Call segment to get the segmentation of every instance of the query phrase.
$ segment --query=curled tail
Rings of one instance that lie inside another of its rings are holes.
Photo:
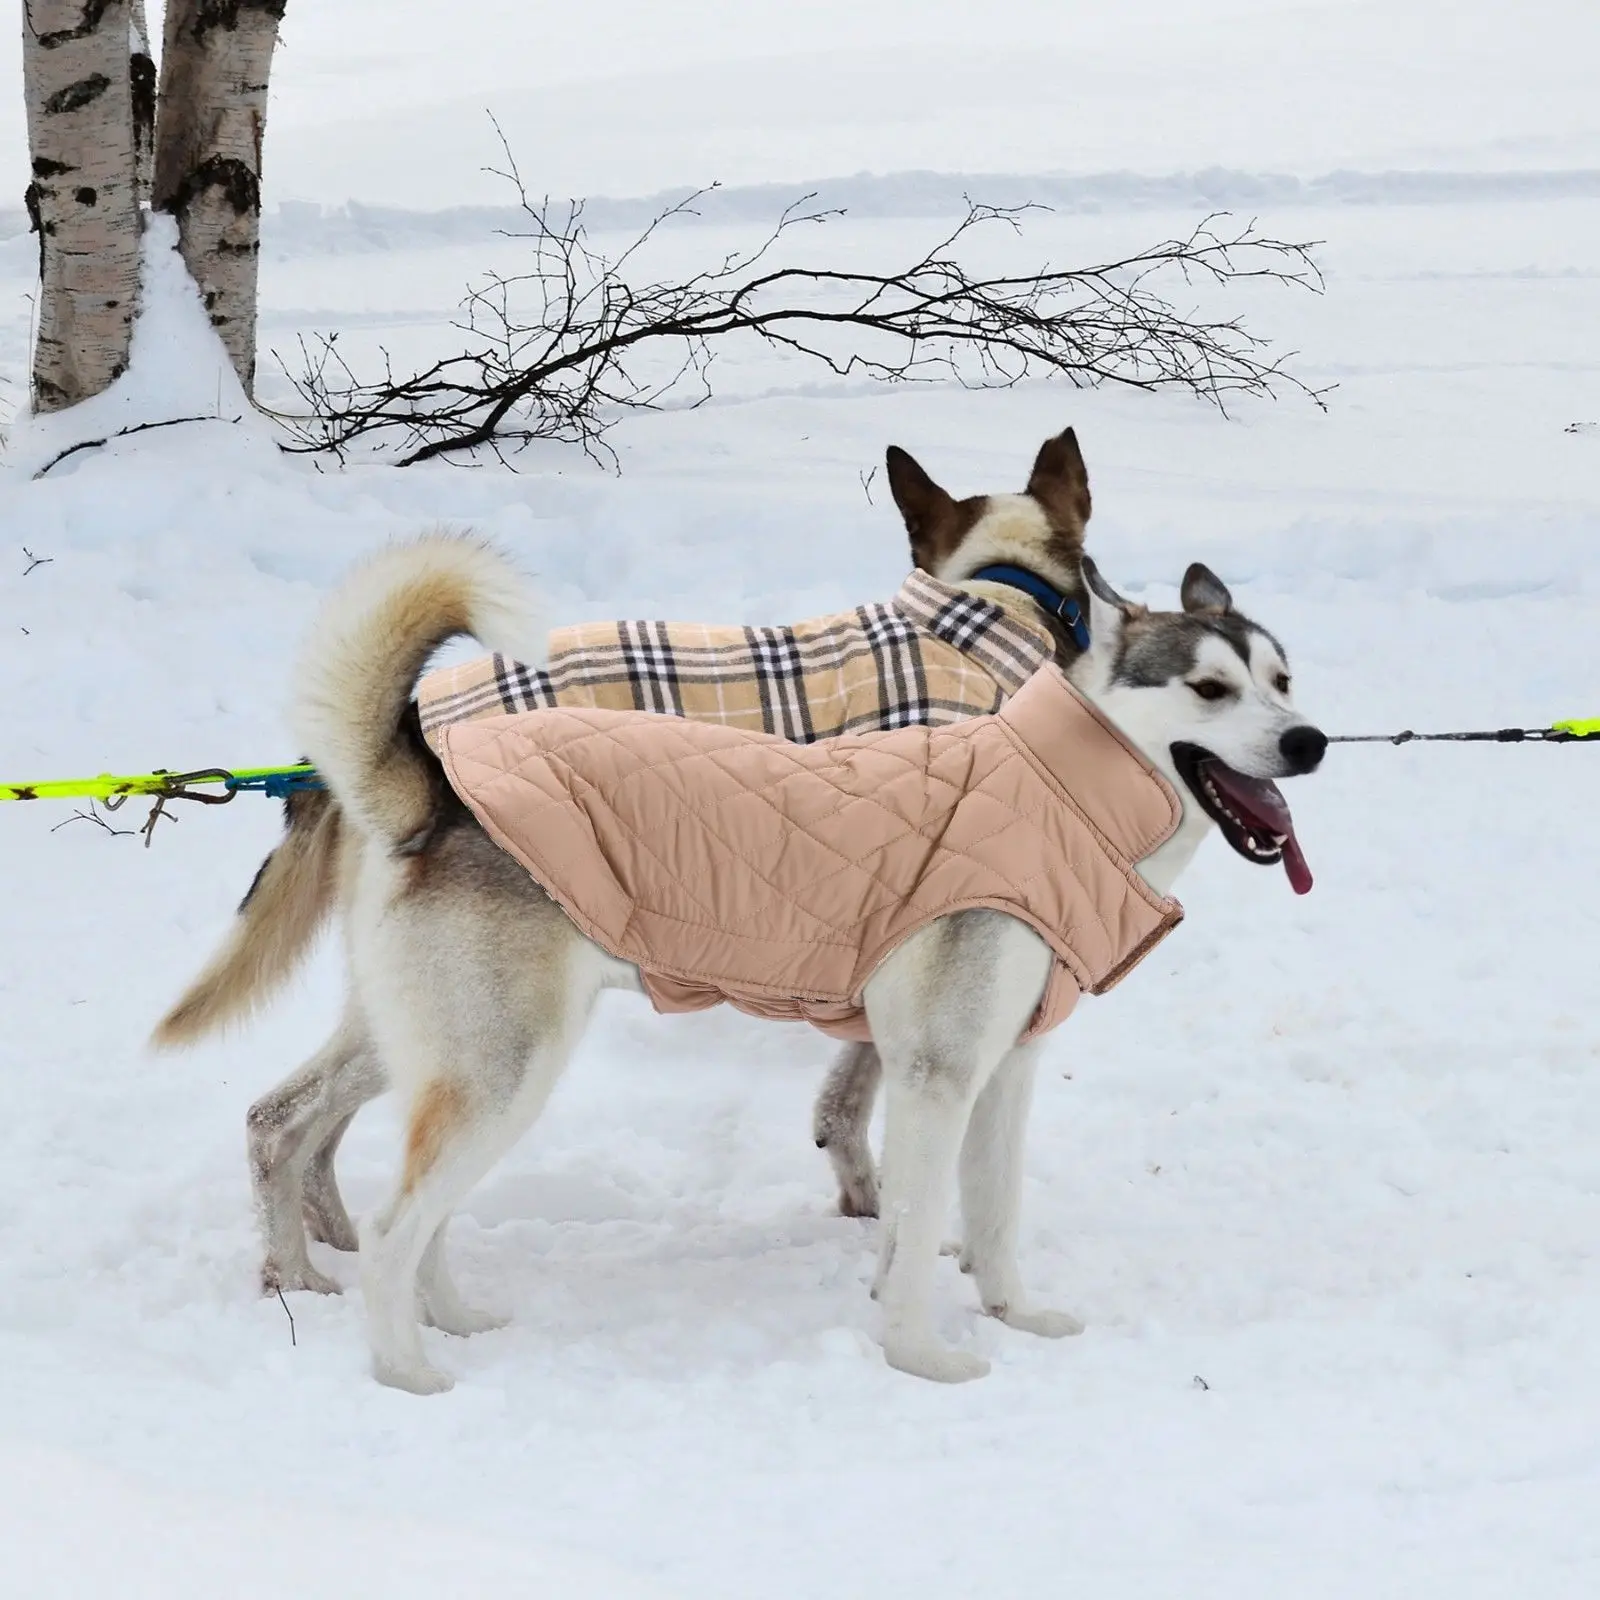
[[[330,788],[290,796],[285,838],[263,863],[220,950],[153,1032],[152,1043],[160,1049],[190,1044],[265,1004],[301,961],[335,905],[353,825],[397,848],[427,836],[439,780],[415,731],[409,703],[416,679],[434,649],[456,633],[467,633],[524,661],[543,662],[544,647],[521,576],[489,548],[464,537],[436,534],[383,552],[349,577],[327,602],[311,636],[296,679],[295,721]]]
[[[544,647],[530,591],[506,559],[481,542],[456,535],[432,534],[408,544],[389,548],[354,571],[329,598],[311,632],[295,678],[292,715],[295,732],[353,826],[397,852],[417,849],[431,831],[438,805],[438,769],[415,734],[410,708],[416,682],[433,651],[457,634],[470,634],[487,646],[531,663],[543,663]]]
[[[339,808],[327,791],[313,790],[292,794],[286,802],[286,837],[263,862],[241,904],[228,937],[202,973],[156,1027],[151,1043],[162,1049],[191,1044],[228,1023],[250,1014],[272,996],[302,960],[333,907],[338,879],[341,833]]]

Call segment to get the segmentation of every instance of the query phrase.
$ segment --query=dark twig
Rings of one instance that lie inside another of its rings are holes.
[[[1323,281],[1308,244],[1282,241],[1217,213],[1186,235],[1094,266],[981,273],[963,263],[965,248],[996,228],[1020,235],[1029,208],[973,203],[946,235],[914,261],[888,272],[803,266],[786,254],[799,231],[825,226],[841,214],[804,199],[784,210],[758,245],[729,253],[681,281],[647,276],[640,255],[663,226],[693,212],[698,194],[667,208],[614,260],[590,243],[580,203],[532,199],[507,148],[503,177],[520,197],[529,262],[521,273],[494,273],[470,288],[454,324],[464,348],[411,372],[399,371],[383,349],[377,373],[356,371],[335,333],[300,341],[296,367],[283,361],[303,405],[300,414],[282,416],[295,435],[291,449],[330,452],[340,459],[358,445],[393,451],[403,465],[483,448],[499,461],[536,439],[575,443],[596,459],[615,463],[604,435],[628,411],[704,404],[712,354],[743,338],[817,362],[833,374],[888,382],[943,381],[970,387],[1008,387],[1034,377],[1058,377],[1083,388],[1112,382],[1146,390],[1178,388],[1224,409],[1236,397],[1296,392],[1322,406],[1326,392],[1304,384],[1241,320],[1176,304],[1173,295],[1256,280],[1320,291]]]
[[[877,475],[878,469],[875,465],[870,472],[858,473],[867,500],[870,505],[874,504],[872,493],[872,485]]]
[[[30,550],[24,546],[21,550],[30,563],[24,570],[23,576],[30,575],[33,570],[45,564],[53,564],[54,558],[48,557],[38,557]]]
[[[81,441],[61,451],[42,466],[32,476],[35,481],[43,477],[55,466],[75,453],[92,448],[103,447],[113,439],[127,436],[150,430],[188,423],[222,421],[236,424],[243,420],[238,415],[230,420],[211,415],[207,416],[190,416],[142,423],[119,429],[105,437]]]
[[[49,830],[53,833],[73,822],[81,820],[95,824],[112,836],[133,836],[134,830],[115,828],[100,814],[91,799],[89,811],[75,809],[73,814],[60,823],[56,824]]]
[[[288,1320],[291,1334],[291,1348],[297,1347],[297,1341],[294,1319],[283,1293],[281,1286],[275,1285],[277,1296]]]

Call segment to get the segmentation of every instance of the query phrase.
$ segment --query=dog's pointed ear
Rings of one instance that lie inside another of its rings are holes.
[[[890,489],[908,532],[914,564],[925,571],[933,572],[946,551],[941,548],[940,532],[957,518],[957,509],[954,499],[933,480],[908,452],[892,444],[886,451],[886,469]]]
[[[1069,427],[1061,434],[1045,441],[1038,452],[1026,489],[1027,494],[1044,506],[1058,528],[1074,530],[1080,535],[1091,514],[1092,504],[1087,470],[1074,430]]]
[[[1181,604],[1186,613],[1220,615],[1233,610],[1232,596],[1225,584],[1204,564],[1195,562],[1186,570],[1181,587]]]
[[[1120,595],[1107,581],[1092,558],[1086,554],[1081,557],[1081,568],[1088,599],[1088,623],[1092,652],[1112,645],[1129,619],[1141,613],[1144,608]]]
[[[1093,558],[1086,554],[1081,557],[1081,570],[1092,601],[1112,609],[1124,616],[1130,615],[1142,608],[1117,592],[1104,577]]]

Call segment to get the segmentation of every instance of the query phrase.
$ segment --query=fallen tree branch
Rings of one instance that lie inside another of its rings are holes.
[[[508,150],[505,177],[520,198],[531,256],[526,272],[491,275],[470,289],[455,323],[466,348],[409,373],[398,373],[385,350],[380,375],[361,375],[347,359],[335,333],[300,341],[297,367],[281,360],[304,411],[280,416],[295,436],[289,449],[345,454],[358,444],[396,453],[402,466],[485,446],[501,458],[537,439],[574,443],[594,457],[610,457],[605,434],[628,411],[705,403],[713,354],[742,337],[817,362],[838,377],[863,376],[882,382],[943,381],[983,389],[1049,375],[1083,388],[1112,383],[1148,390],[1179,389],[1225,409],[1232,398],[1295,392],[1322,407],[1326,392],[1304,384],[1241,320],[1178,307],[1170,296],[1178,289],[1261,281],[1321,291],[1324,284],[1309,244],[1278,240],[1220,213],[1203,219],[1189,235],[1088,267],[978,273],[960,259],[979,236],[1000,227],[1020,236],[1027,208],[975,203],[941,240],[909,264],[886,272],[810,266],[778,259],[797,231],[826,225],[841,214],[801,201],[782,212],[765,240],[682,280],[634,278],[643,250],[666,223],[693,212],[696,196],[667,208],[614,260],[591,247],[580,204],[531,200]],[[647,357],[667,351],[666,369],[652,372]]]
[[[229,419],[216,416],[191,416],[142,423],[119,429],[104,437],[81,441],[61,451],[32,474],[32,479],[36,481],[46,475],[53,467],[78,452],[107,445],[112,439],[124,437],[150,430],[191,423],[219,421],[237,424],[243,419],[239,416]]]

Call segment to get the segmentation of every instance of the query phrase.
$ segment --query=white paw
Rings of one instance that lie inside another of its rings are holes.
[[[879,1195],[875,1178],[871,1174],[856,1173],[840,1179],[839,1211],[842,1216],[861,1218],[876,1218],[879,1214]]]
[[[459,1303],[438,1310],[424,1302],[420,1308],[422,1321],[427,1325],[449,1335],[464,1337],[504,1328],[509,1324],[511,1318],[498,1315]]]
[[[1053,1339],[1079,1335],[1084,1331],[1085,1323],[1068,1312],[1046,1309],[1021,1309],[1009,1306],[1002,1306],[997,1308],[986,1308],[989,1314],[995,1316],[1007,1326],[1042,1337]]]
[[[885,1341],[884,1352],[887,1363],[895,1369],[936,1382],[949,1383],[963,1383],[986,1376],[990,1370],[990,1362],[983,1357],[969,1352],[938,1344],[922,1343],[909,1344]]]
[[[299,1291],[307,1291],[328,1295],[337,1295],[343,1293],[341,1284],[308,1264],[282,1269],[270,1260],[263,1265],[261,1274],[262,1294],[266,1296]]]
[[[403,1366],[375,1359],[373,1371],[375,1377],[380,1383],[418,1395],[429,1395],[447,1392],[454,1387],[454,1379],[444,1372],[426,1365]]]

